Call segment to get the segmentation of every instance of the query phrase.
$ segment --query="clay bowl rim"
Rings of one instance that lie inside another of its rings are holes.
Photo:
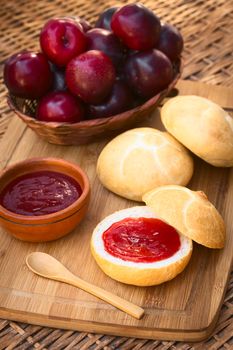
[[[72,177],[79,183],[82,189],[82,193],[80,197],[70,205],[63,209],[53,213],[44,215],[33,216],[29,216],[15,213],[6,209],[6,208],[0,205],[0,218],[7,221],[11,222],[15,224],[20,224],[33,226],[33,225],[37,226],[47,224],[51,224],[62,221],[72,216],[79,211],[85,206],[88,206],[89,201],[90,189],[90,185],[88,177],[86,173],[82,170],[80,166],[75,164],[75,163],[58,158],[52,157],[34,157],[20,161],[8,166],[1,171],[0,172],[0,181],[4,178],[6,178],[6,184],[8,184],[14,179],[24,174],[32,173],[38,170],[33,171],[33,170],[26,171],[25,167],[31,166],[34,164],[41,166],[41,170],[45,170],[46,163],[50,165],[49,170],[62,173]],[[59,171],[56,165],[64,169],[66,168],[69,169],[71,167],[73,171],[80,175],[83,181],[83,185],[73,176],[68,172],[63,171]],[[19,171],[16,176],[12,176],[15,170]],[[53,166],[56,168],[53,170]],[[3,189],[6,185],[1,188]]]
[[[181,56],[173,66],[174,75],[173,79],[167,87],[156,94],[143,103],[137,106],[126,111],[112,116],[100,118],[92,119],[86,119],[79,122],[74,123],[60,122],[46,122],[37,120],[34,116],[27,115],[16,106],[14,99],[20,99],[24,101],[31,101],[29,99],[15,96],[8,91],[7,98],[7,102],[11,110],[19,116],[24,120],[24,122],[30,123],[30,122],[39,127],[45,127],[56,130],[67,128],[67,129],[76,129],[85,130],[88,128],[93,128],[98,127],[102,125],[110,124],[120,120],[127,120],[127,117],[132,115],[136,113],[139,113],[159,103],[160,100],[167,96],[168,93],[174,88],[181,76],[183,69],[183,61]],[[38,100],[31,100],[37,103],[38,103]]]

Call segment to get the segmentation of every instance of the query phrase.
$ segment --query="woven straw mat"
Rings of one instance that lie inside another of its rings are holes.
[[[233,0],[225,0],[149,0],[142,2],[157,13],[163,20],[175,25],[181,30],[185,41],[183,79],[198,80],[208,83],[229,86],[233,85]],[[56,350],[63,349],[76,349],[111,350],[115,349],[134,350],[151,350],[155,349],[162,350],[177,349],[188,350],[202,350],[233,349],[233,274],[232,274],[218,323],[214,333],[207,341],[199,343],[189,343],[147,340],[91,334],[79,332],[62,330],[24,324],[0,319],[0,349],[38,349],[52,349]],[[13,114],[9,109],[6,103],[5,96],[6,92],[3,83],[2,76],[3,64],[6,58],[12,54],[23,49],[38,49],[38,33],[44,22],[51,17],[65,15],[77,15],[93,22],[99,12],[108,7],[125,3],[128,1],[116,2],[109,0],[68,0],[64,1],[60,0],[51,1],[1,0],[0,5],[0,132],[0,138],[4,133]]]

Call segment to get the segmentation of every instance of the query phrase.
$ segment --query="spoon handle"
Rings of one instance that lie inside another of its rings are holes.
[[[138,319],[139,319],[143,316],[144,312],[144,310],[140,307],[126,300],[125,300],[118,296],[113,294],[112,293],[94,285],[87,282],[70,273],[68,276],[61,278],[59,276],[59,280],[68,284],[72,285],[81,289],[99,298],[116,307],[121,310]]]

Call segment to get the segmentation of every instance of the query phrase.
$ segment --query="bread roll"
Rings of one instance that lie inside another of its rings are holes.
[[[104,242],[102,237],[104,232],[114,223],[126,218],[144,217],[145,218],[156,218],[151,209],[145,206],[139,206],[118,211],[105,218],[105,219],[98,224],[93,233],[91,241],[91,250],[94,258],[99,266],[103,271],[106,274],[112,278],[123,283],[139,286],[147,286],[156,285],[172,279],[184,270],[190,259],[192,252],[192,241],[188,238],[182,235],[179,235],[181,245],[178,251],[170,257],[166,259],[154,262],[135,262],[121,259],[112,255],[105,249]]]
[[[154,213],[174,227],[186,236],[190,238],[198,243],[210,248],[223,248],[225,241],[225,225],[223,219],[213,204],[210,203],[204,193],[200,191],[196,192],[181,186],[164,186],[153,190],[143,196],[143,199],[148,206],[153,209]]]
[[[188,152],[182,145],[166,132],[162,132],[152,128],[136,128],[123,133],[118,136],[108,143],[102,151],[97,162],[97,174],[102,184],[111,191],[126,198],[137,201],[142,201],[142,195],[152,189],[159,186],[170,184],[186,185],[189,181],[193,173],[193,161]]]
[[[233,121],[229,114],[216,104],[205,98],[197,96],[178,96],[165,103],[161,110],[161,118],[164,125],[168,132],[172,135],[186,147],[195,154],[207,162],[215,166],[224,167],[229,167],[233,165]]]

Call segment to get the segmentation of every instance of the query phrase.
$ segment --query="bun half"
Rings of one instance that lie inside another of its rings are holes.
[[[223,248],[225,241],[225,225],[222,217],[212,203],[210,203],[205,194],[200,191],[193,191],[185,187],[179,186],[163,186],[153,190],[143,196],[143,199],[148,206],[153,209],[153,211],[159,217],[174,227],[186,236],[200,244],[210,248]]]
[[[110,215],[98,224],[93,233],[91,241],[91,250],[94,258],[99,266],[103,271],[106,274],[112,278],[123,283],[139,286],[148,286],[157,285],[172,279],[184,270],[190,259],[192,252],[192,241],[188,238],[180,234],[179,236],[181,244],[180,249],[172,256],[166,259],[159,261],[147,263],[143,262],[139,262],[126,261],[109,254],[105,249],[102,235],[112,224],[125,218],[132,217],[156,218],[152,210],[146,206],[139,206],[118,211]]]

